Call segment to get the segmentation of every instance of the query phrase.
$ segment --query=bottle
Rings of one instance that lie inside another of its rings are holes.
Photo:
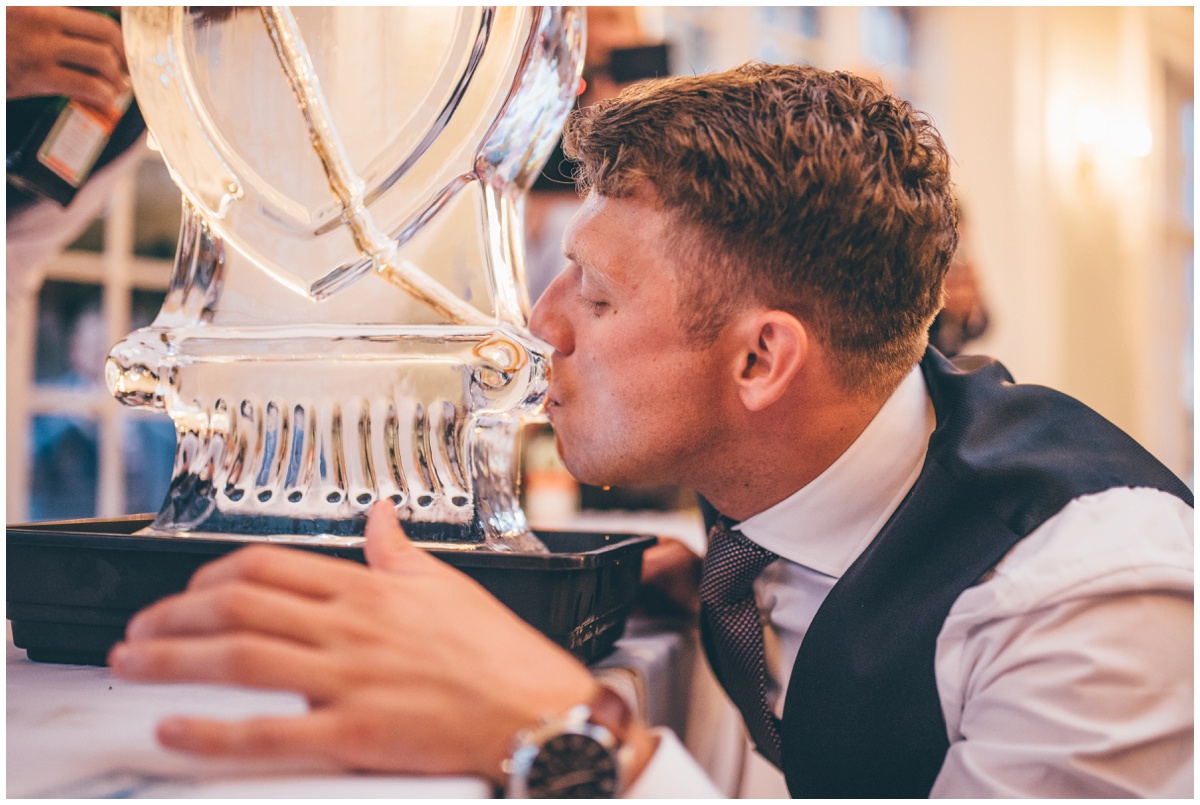
[[[87,180],[111,141],[119,140],[124,144],[117,153],[139,136],[144,124],[134,104],[131,90],[126,90],[111,109],[100,111],[64,96],[25,98],[7,103],[6,179],[11,187],[53,200],[66,207]],[[105,15],[120,22],[116,9],[95,7],[88,10]]]

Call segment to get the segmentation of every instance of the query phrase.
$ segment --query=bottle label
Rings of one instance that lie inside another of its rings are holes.
[[[37,157],[40,162],[72,186],[78,188],[86,179],[117,124],[132,99],[131,93],[126,92],[112,109],[105,114],[71,101],[63,110],[38,151]]]

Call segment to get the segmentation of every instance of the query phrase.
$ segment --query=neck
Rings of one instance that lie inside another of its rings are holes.
[[[811,387],[800,384],[800,390],[766,410],[748,415],[728,448],[705,479],[694,486],[718,511],[735,520],[743,520],[781,502],[814,480],[833,464],[863,432],[883,406],[889,395],[869,398],[845,393],[831,393],[827,386],[818,393],[811,393]]]

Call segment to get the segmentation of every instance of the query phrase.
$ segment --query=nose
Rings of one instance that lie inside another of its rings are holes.
[[[545,290],[535,305],[530,315],[529,328],[534,335],[552,346],[557,354],[566,355],[572,353],[574,346],[573,331],[567,316],[565,302],[568,284],[567,270],[558,274]]]

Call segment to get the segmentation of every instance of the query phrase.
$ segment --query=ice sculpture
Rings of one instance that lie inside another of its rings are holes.
[[[123,403],[166,410],[176,424],[177,450],[171,488],[149,534],[333,542],[359,540],[366,510],[378,499],[391,500],[413,538],[446,547],[538,550],[518,502],[517,444],[523,418],[539,413],[547,385],[547,355],[526,329],[529,304],[523,280],[523,195],[555,143],[576,92],[582,61],[583,14],[574,9],[422,7],[129,7],[123,21],[133,86],[152,135],[183,197],[184,219],[168,295],[155,321],[113,347],[105,367],[109,389]]]

